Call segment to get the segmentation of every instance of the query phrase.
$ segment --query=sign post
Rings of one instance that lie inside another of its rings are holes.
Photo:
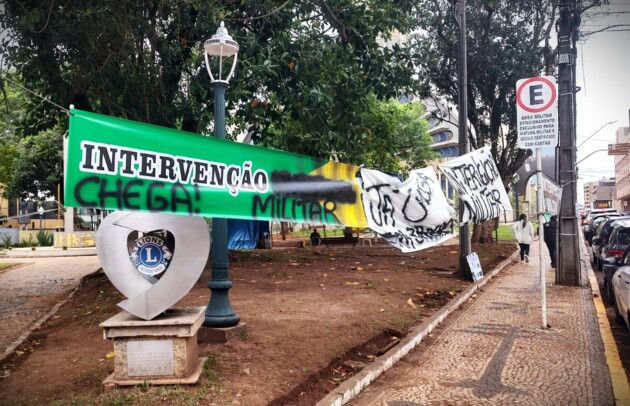
[[[608,155],[627,155],[630,151],[630,143],[619,143],[615,144],[608,144]]]
[[[518,147],[523,149],[536,148],[537,199],[539,231],[543,229],[544,209],[544,201],[541,147],[555,147],[558,142],[558,121],[557,94],[555,78],[551,76],[520,79],[516,84]],[[543,238],[539,235],[539,262],[542,316],[542,328],[547,329],[546,294],[546,278],[545,269],[542,259],[542,254],[544,249]]]

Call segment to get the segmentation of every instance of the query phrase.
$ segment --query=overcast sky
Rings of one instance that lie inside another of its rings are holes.
[[[586,158],[591,153],[599,149],[606,149],[609,143],[614,143],[617,128],[630,126],[630,0],[611,0],[610,5],[589,10],[587,18],[583,18],[581,30],[584,33],[600,30],[608,26],[619,24],[625,25],[590,35],[577,44],[578,56],[576,74],[577,85],[582,89],[577,95],[577,147],[577,162],[584,159],[578,166],[578,201],[583,203],[583,183],[614,176],[614,156],[608,156],[606,152],[597,152]],[[598,132],[582,145],[580,145],[596,131]],[[614,124],[604,125],[615,120]]]

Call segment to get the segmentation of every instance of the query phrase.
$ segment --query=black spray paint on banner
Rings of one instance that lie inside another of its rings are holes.
[[[464,211],[461,224],[483,222],[498,217],[503,211],[511,211],[512,208],[500,175],[488,146],[438,165],[439,168],[446,177],[451,185],[457,190],[464,205]]]
[[[369,226],[395,247],[405,252],[412,252],[430,247],[453,237],[453,223],[452,216],[455,212],[448,203],[440,187],[433,169],[429,167],[412,171],[405,183],[396,178],[374,170],[362,169],[363,189],[362,199]]]

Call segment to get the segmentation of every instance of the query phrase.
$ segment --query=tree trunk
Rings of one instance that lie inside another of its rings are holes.
[[[281,222],[281,234],[282,240],[286,240],[286,235],[289,233],[289,229],[288,222]]]
[[[473,230],[471,239],[471,243],[481,244],[493,242],[493,233],[496,226],[498,222],[498,218],[497,218],[481,223],[475,224]]]

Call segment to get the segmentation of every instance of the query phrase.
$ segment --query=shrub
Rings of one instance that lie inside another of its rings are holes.
[[[29,247],[35,246],[37,245],[37,241],[35,241],[32,234],[29,234],[28,236],[28,240],[22,243],[22,246]]]
[[[11,235],[8,233],[0,233],[0,239],[3,243],[4,247],[8,249],[11,247],[12,239]]]
[[[38,240],[40,246],[52,246],[54,242],[54,237],[53,233],[44,230],[40,230],[37,234],[37,242]]]

